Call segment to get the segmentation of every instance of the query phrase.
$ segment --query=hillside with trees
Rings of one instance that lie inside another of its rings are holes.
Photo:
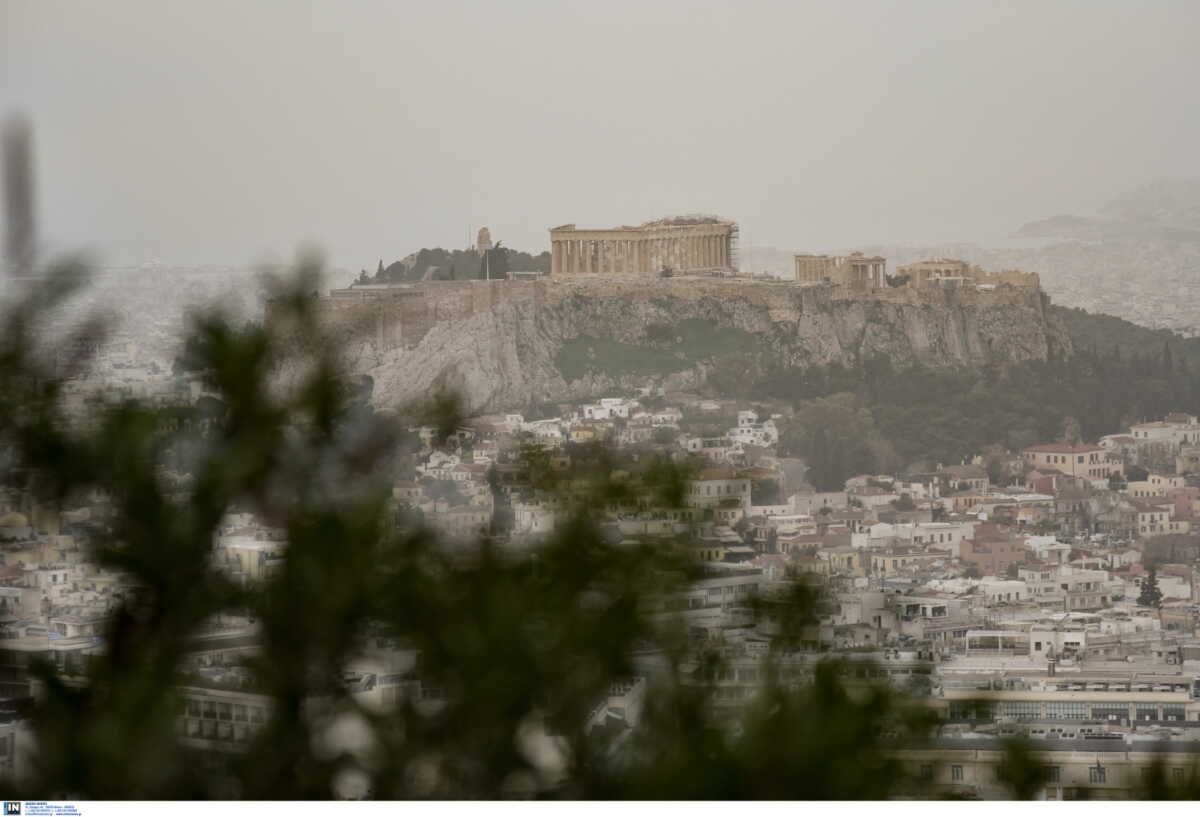
[[[494,280],[505,280],[510,272],[536,271],[547,275],[550,271],[550,254],[547,250],[536,255],[498,245],[484,255],[474,249],[462,250],[447,250],[443,248],[424,248],[402,259],[385,266],[381,259],[374,275],[369,275],[364,269],[356,283],[396,283],[426,280],[475,280],[487,278]]]

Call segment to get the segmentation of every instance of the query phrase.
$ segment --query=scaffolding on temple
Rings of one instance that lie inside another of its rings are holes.
[[[731,227],[729,236],[728,259],[728,267],[736,272],[740,272],[739,241],[739,229],[738,224],[735,220]]]

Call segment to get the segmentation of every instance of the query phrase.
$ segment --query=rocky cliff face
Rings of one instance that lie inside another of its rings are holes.
[[[852,366],[877,355],[887,356],[898,366],[915,363],[937,366],[1004,365],[1071,354],[1068,332],[1040,293],[884,293],[880,296],[841,297],[826,289],[763,285],[766,289],[706,286],[669,288],[661,285],[646,292],[580,287],[551,293],[555,296],[509,301],[480,312],[434,325],[413,349],[383,348],[364,340],[346,350],[353,369],[374,379],[374,402],[381,407],[399,407],[444,388],[458,390],[473,413],[517,409],[536,403],[586,399],[655,381],[670,389],[700,389],[720,370],[734,370],[748,378],[769,377],[771,372],[834,363]]]

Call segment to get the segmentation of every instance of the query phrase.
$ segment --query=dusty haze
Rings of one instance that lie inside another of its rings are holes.
[[[1029,219],[1090,210],[1123,189],[1155,179],[1199,176],[1200,110],[1195,104],[1200,6],[1195,3],[853,3],[538,2],[470,3],[110,2],[100,4],[7,0],[0,3],[0,111],[23,110],[36,126],[41,239],[51,247],[91,246],[109,263],[242,263],[287,255],[302,241],[319,241],[336,264],[357,268],[433,245],[462,246],[469,228],[487,224],[510,247],[546,249],[546,227],[565,222],[605,226],[685,212],[711,212],[739,220],[748,244],[812,250],[879,242],[983,240],[1007,234]]]

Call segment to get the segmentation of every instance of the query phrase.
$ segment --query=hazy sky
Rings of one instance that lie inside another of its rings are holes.
[[[774,2],[434,2],[228,2],[0,0],[0,112],[22,110],[34,118],[43,240],[55,247],[92,247],[108,262],[248,263],[286,255],[306,240],[324,246],[336,264],[355,269],[429,245],[463,246],[469,226],[489,225],[493,236],[521,249],[546,250],[552,225],[608,226],[699,211],[736,219],[752,244],[817,251],[878,242],[978,239],[1004,235],[1031,218],[1093,210],[1119,190],[1157,178],[1200,176],[1200,2]]]

